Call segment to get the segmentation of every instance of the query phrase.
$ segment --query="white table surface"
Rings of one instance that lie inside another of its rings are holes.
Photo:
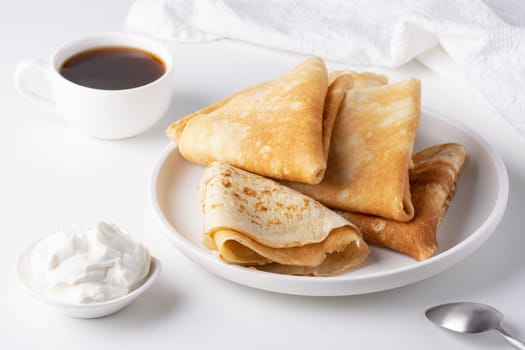
[[[4,281],[0,290],[0,343],[3,349],[104,349],[181,348],[279,349],[286,348],[319,349],[385,349],[502,349],[510,347],[494,333],[463,336],[439,329],[424,318],[423,311],[429,306],[447,301],[468,300],[492,304],[505,313],[508,330],[525,339],[525,232],[523,228],[525,203],[525,140],[497,115],[483,98],[466,84],[437,76],[418,63],[412,62],[399,69],[366,68],[387,74],[393,81],[410,76],[421,78],[423,85],[423,105],[469,125],[500,152],[509,172],[510,194],[506,214],[495,233],[480,249],[453,268],[439,275],[405,287],[373,294],[343,297],[301,297],[264,292],[225,281],[200,268],[180,254],[163,235],[164,229],[152,209],[148,193],[149,177],[160,152],[168,142],[162,131],[174,120],[243,87],[278,76],[300,60],[302,56],[231,41],[221,41],[203,44],[168,44],[174,55],[176,87],[172,107],[165,117],[149,131],[135,138],[116,142],[101,141],[85,136],[66,124],[58,115],[43,111],[15,91],[11,76],[16,62],[25,57],[48,58],[61,43],[90,34],[125,30],[124,20],[131,1],[4,1],[0,7],[0,96],[2,112],[0,118],[0,237],[0,273]],[[32,299],[15,278],[15,261],[24,248],[37,239],[59,229],[62,224],[92,225],[98,219],[112,221],[127,229],[164,263],[159,281],[149,291],[123,311],[110,317],[94,320],[78,320],[65,317]],[[329,69],[349,67],[328,61]]]

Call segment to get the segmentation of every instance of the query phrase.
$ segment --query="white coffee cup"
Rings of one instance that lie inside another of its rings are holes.
[[[172,68],[173,60],[169,51],[155,41],[140,36],[125,34],[108,34],[80,39],[63,46],[56,51],[48,63],[34,59],[25,59],[16,66],[14,74],[15,85],[19,92],[42,105],[57,111],[70,123],[89,135],[100,139],[121,139],[131,137],[143,132],[160,120],[168,108],[172,97],[173,89]],[[95,89],[77,84],[64,78],[60,73],[61,66],[67,59],[83,51],[95,48],[121,46],[134,48],[150,52],[162,60],[165,66],[165,72],[161,77],[151,83],[130,89],[114,90]],[[49,98],[38,92],[28,84],[24,77],[29,70],[35,70],[43,74],[46,79],[50,81],[53,98]]]

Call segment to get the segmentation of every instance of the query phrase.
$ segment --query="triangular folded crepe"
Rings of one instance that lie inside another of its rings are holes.
[[[331,130],[340,103],[351,84],[351,75],[347,74],[340,77],[332,89],[328,90],[328,76],[324,62],[319,58],[309,58],[301,63],[281,78],[246,89],[181,119],[171,125],[165,133],[177,143],[182,155],[190,161],[206,165],[213,161],[219,160],[258,174],[275,178],[312,184],[319,183],[324,176]],[[325,97],[328,103],[325,111]],[[324,121],[325,112],[328,120]]]
[[[353,81],[352,88],[357,89],[373,87],[388,84],[388,78],[384,75],[379,74],[370,72],[356,72],[348,70],[342,70],[334,71],[329,74],[329,84],[341,75],[349,74]]]
[[[410,221],[414,212],[409,190],[409,169],[420,113],[420,82],[416,79],[409,79],[398,83],[348,91],[340,107],[334,126],[328,159],[328,164],[324,179],[318,185],[310,185],[295,183],[286,184],[332,208],[380,216],[401,221]]]
[[[376,217],[349,213],[340,213],[362,229],[365,241],[392,249],[413,257],[418,260],[425,260],[432,256],[437,249],[436,232],[452,198],[454,193],[456,181],[465,159],[465,152],[463,146],[453,143],[432,146],[413,155],[414,167],[410,175],[410,182],[413,202],[415,209],[415,215],[412,221],[403,223]]]
[[[329,83],[323,109],[323,132],[322,136],[323,144],[323,151],[327,162],[328,157],[333,129],[338,112],[344,98],[345,98],[347,91],[353,88],[353,75],[349,72],[337,71],[337,74],[330,74],[328,78],[329,79]]]
[[[249,266],[253,266],[269,271],[295,274],[316,275],[333,275],[362,262],[369,255],[369,249],[357,228],[339,215],[310,198],[272,180],[242,170],[222,162],[212,162],[206,169],[199,189],[204,215],[204,243],[210,249],[217,252],[224,261]]]

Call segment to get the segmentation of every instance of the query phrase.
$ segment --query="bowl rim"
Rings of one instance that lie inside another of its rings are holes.
[[[102,302],[78,303],[66,302],[45,294],[33,288],[27,276],[22,271],[22,267],[29,257],[30,253],[34,247],[40,240],[38,240],[25,249],[23,253],[19,257],[16,266],[16,275],[19,282],[27,290],[36,298],[46,303],[59,307],[80,308],[84,309],[111,306],[125,301],[132,300],[140,295],[148,289],[155,282],[159,275],[162,268],[162,264],[158,258],[151,256],[150,265],[150,269],[147,276],[142,280],[140,284],[131,291],[124,295],[117,298],[107,300]]]

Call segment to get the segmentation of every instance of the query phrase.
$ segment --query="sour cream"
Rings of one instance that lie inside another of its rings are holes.
[[[101,302],[117,298],[125,295],[140,285],[148,275],[151,262],[150,254],[142,244],[135,242],[126,234],[115,225],[99,221],[94,228],[83,230],[77,227],[55,233],[38,242],[32,250],[29,257],[29,272],[36,288],[44,294],[64,302],[75,303],[86,303]]]

